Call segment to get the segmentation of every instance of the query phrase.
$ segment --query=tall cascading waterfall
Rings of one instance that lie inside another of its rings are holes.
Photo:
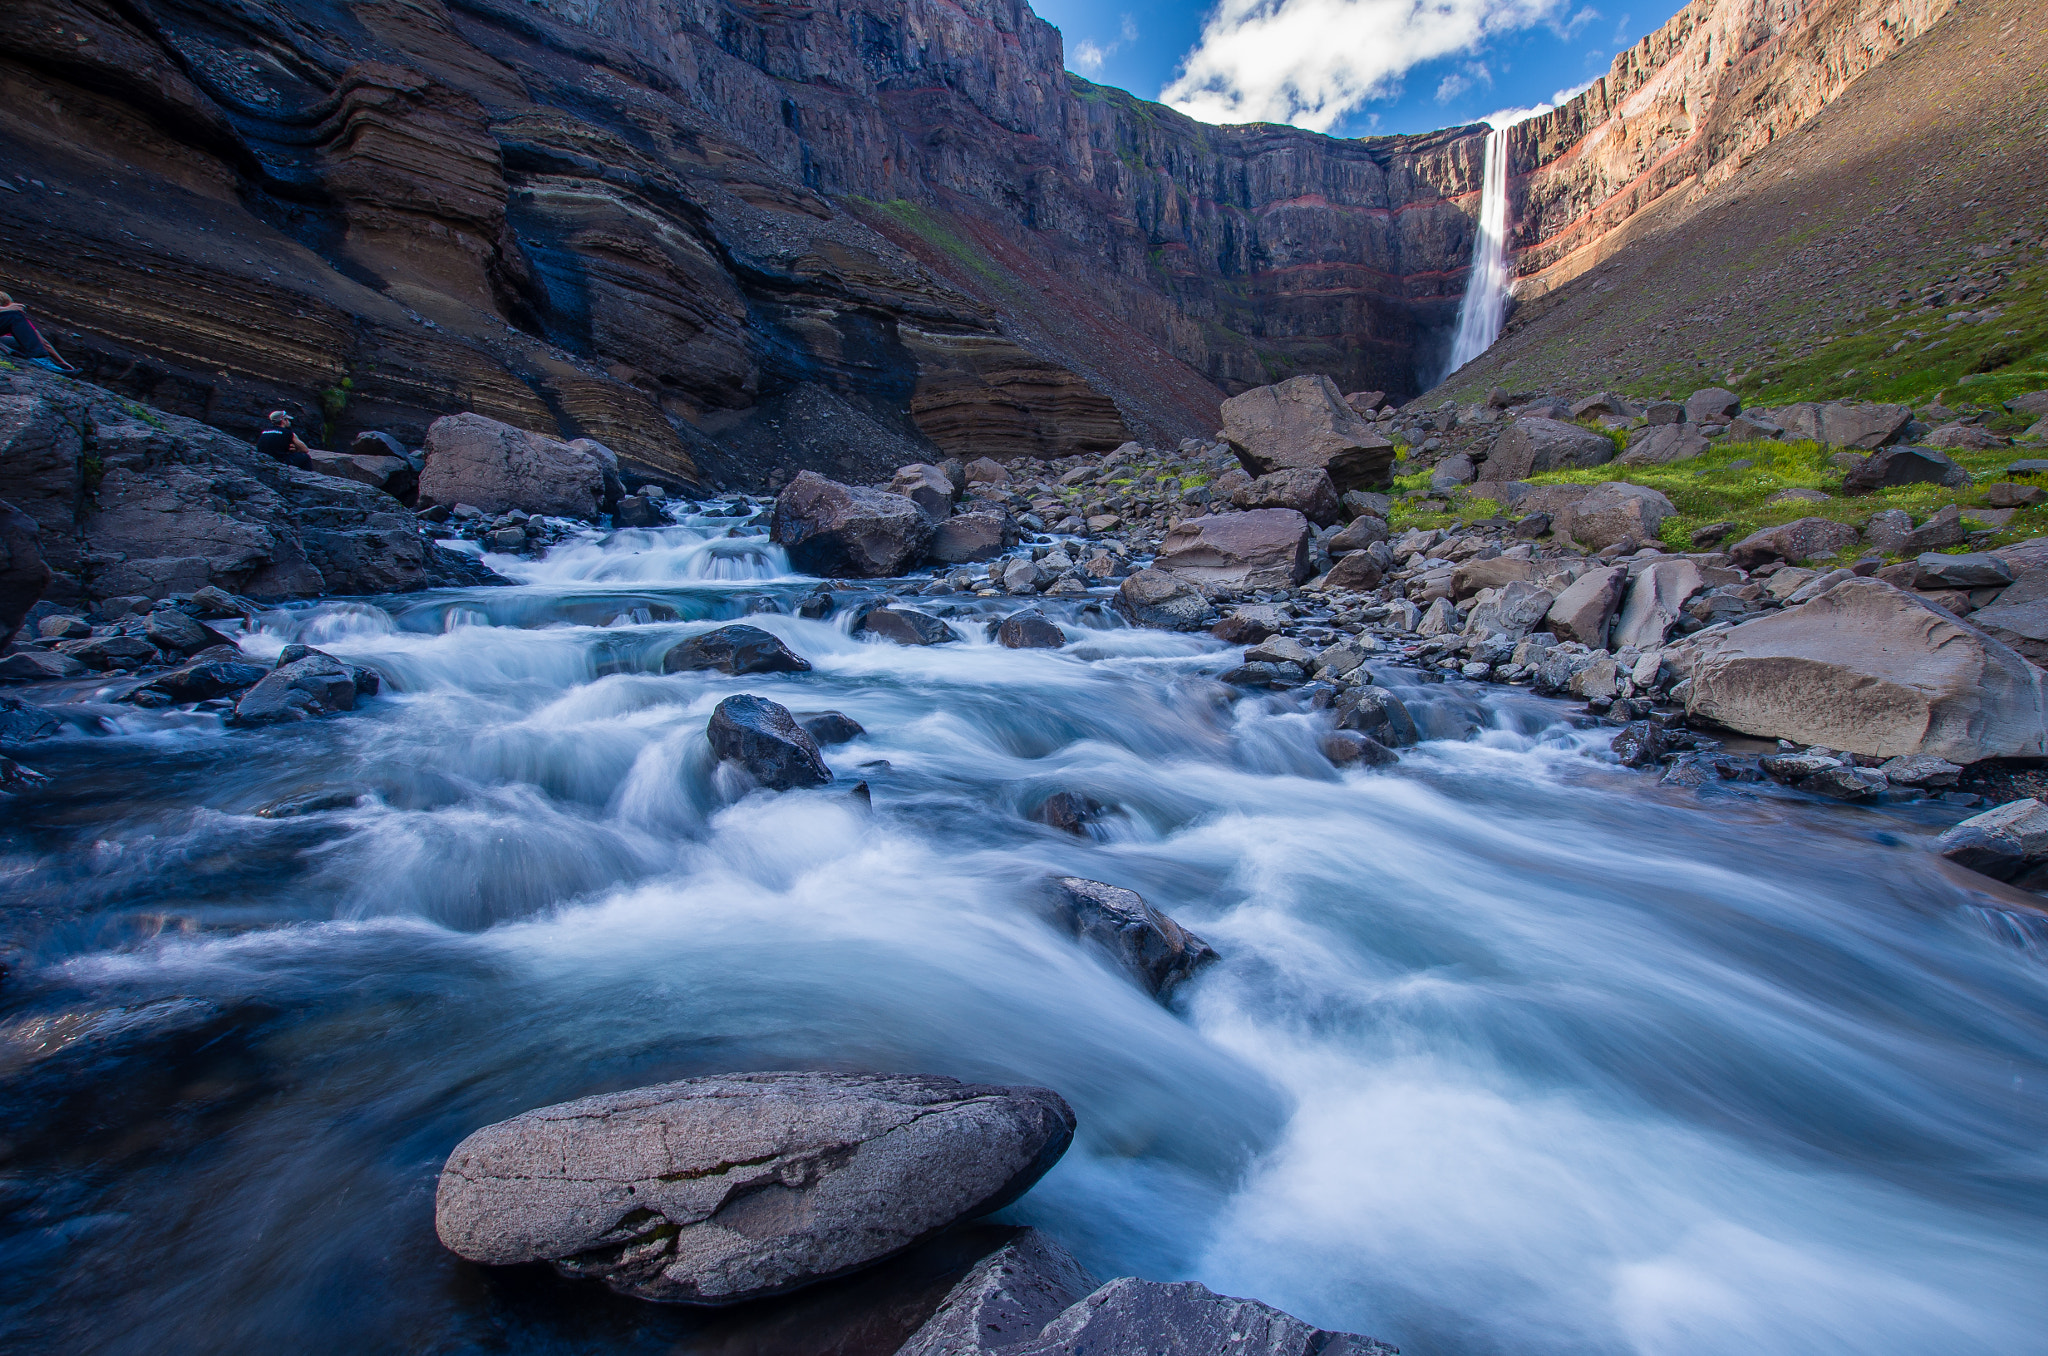
[[[1496,126],[1489,132],[1485,149],[1479,230],[1446,376],[1486,351],[1497,338],[1503,318],[1509,282],[1505,244],[1507,225],[1507,126]]]

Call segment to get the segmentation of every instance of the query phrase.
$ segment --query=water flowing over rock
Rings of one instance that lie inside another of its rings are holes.
[[[371,671],[346,664],[326,654],[310,654],[282,665],[251,687],[236,705],[233,718],[237,724],[252,725],[297,721],[352,710],[358,696],[377,691],[376,677]]]
[[[1195,581],[1242,588],[1287,587],[1305,580],[1310,572],[1310,526],[1304,515],[1290,509],[1262,509],[1185,519],[1166,534],[1155,558],[1156,567]]]
[[[532,1111],[472,1133],[450,1154],[436,1194],[436,1229],[444,1245],[469,1260],[498,1266],[545,1260],[566,1275],[599,1279],[621,1293],[668,1302],[723,1306],[788,1291],[876,1263],[957,1222],[998,1210],[1025,1193],[1063,1154],[1075,1130],[1073,1114],[1058,1095],[1044,1088],[991,1086],[920,1075],[761,1073],[720,1075],[599,1096]]]
[[[900,495],[841,484],[805,470],[775,499],[772,538],[787,550],[795,567],[813,574],[882,577],[899,575],[919,562],[934,535],[934,525],[912,500]]]
[[[824,763],[815,739],[799,725],[785,706],[751,694],[739,694],[720,701],[709,722],[706,733],[717,757],[742,767],[760,786],[779,791],[826,785],[833,777]]]
[[[1966,765],[1994,757],[2040,757],[2048,753],[2048,700],[2041,671],[2005,645],[1918,598],[1877,580],[1851,578],[1804,604],[1700,639],[1689,665],[1688,713],[1743,732],[1873,756],[1924,755]]]
[[[874,635],[900,645],[925,646],[955,642],[963,639],[956,630],[940,619],[914,609],[895,607],[877,607],[862,613],[854,629],[856,633]]]
[[[604,497],[604,464],[587,446],[568,443],[471,412],[435,420],[425,433],[425,466],[419,477],[419,497],[436,504],[469,504],[494,515],[512,511],[596,520]]]
[[[1255,388],[1222,403],[1224,437],[1246,466],[1259,476],[1294,470],[1320,470],[1326,472],[1338,492],[1380,489],[1391,483],[1392,444],[1346,405],[1335,384],[1326,376],[1299,376],[1274,385]]]
[[[757,627],[733,623],[690,638],[669,649],[662,661],[663,673],[712,670],[735,676],[763,673],[811,671],[810,662],[792,651],[777,637]]]
[[[1204,966],[1217,960],[1217,953],[1208,944],[1151,906],[1134,891],[1077,877],[1061,877],[1052,881],[1054,919],[1070,934],[1099,948],[1135,977],[1154,995],[1162,998]]]

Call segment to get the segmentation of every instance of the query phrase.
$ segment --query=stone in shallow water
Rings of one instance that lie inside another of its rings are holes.
[[[1071,934],[1102,949],[1156,996],[1165,997],[1173,988],[1219,957],[1212,947],[1128,889],[1077,877],[1063,877],[1052,880],[1053,918]]]
[[[795,717],[800,725],[820,746],[842,744],[864,735],[867,731],[857,722],[837,710],[799,714]]]
[[[744,624],[732,624],[687,639],[670,649],[664,657],[662,669],[664,673],[711,670],[737,676],[741,675],[782,672],[808,672],[812,667],[808,661],[792,652],[781,640],[765,630]]]
[[[785,706],[751,694],[737,694],[719,703],[707,725],[707,735],[718,758],[742,766],[760,785],[775,790],[821,786],[831,781],[832,775],[822,760],[816,740],[798,724]]]
[[[864,613],[854,628],[855,634],[871,634],[905,646],[929,646],[961,640],[959,633],[942,620],[917,610],[904,608],[878,607]]]
[[[1001,622],[996,631],[996,642],[1007,648],[1061,648],[1066,642],[1065,634],[1059,626],[1036,610],[1027,610],[1012,615]]]
[[[954,1224],[1001,1208],[1021,1196],[1059,1159],[1072,1139],[1074,1116],[1060,1096],[1045,1088],[970,1084],[936,1076],[769,1072],[692,1079],[537,1109],[470,1134],[450,1155],[436,1190],[436,1228],[443,1245],[471,1261],[502,1266],[545,1259],[566,1275],[596,1278],[622,1293],[667,1302],[721,1306],[781,1293],[870,1265]]]

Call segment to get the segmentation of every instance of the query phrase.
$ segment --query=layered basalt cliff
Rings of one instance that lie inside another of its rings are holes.
[[[241,433],[283,403],[337,438],[366,427],[414,438],[433,416],[459,409],[607,443],[648,476],[746,478],[777,461],[856,477],[919,455],[1049,455],[1210,432],[1223,395],[1305,370],[1406,395],[1435,375],[1470,257],[1484,129],[1348,141],[1282,127],[1213,128],[1064,72],[1059,37],[1019,0],[611,0],[16,0],[0,18],[0,282],[36,307],[96,380]],[[1938,14],[1943,0],[1826,0],[1814,6],[1698,0],[1582,96],[1515,132],[1517,245],[1524,274],[1566,269],[1673,192],[1710,189],[1720,167],[1798,120]]]

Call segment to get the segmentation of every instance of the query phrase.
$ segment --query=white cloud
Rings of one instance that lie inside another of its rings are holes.
[[[1471,88],[1471,79],[1459,72],[1453,72],[1443,77],[1434,94],[1435,101],[1441,104],[1451,101]]]
[[[1161,101],[1193,117],[1213,123],[1284,122],[1323,132],[1368,100],[1391,95],[1405,72],[1419,63],[1473,50],[1488,38],[1551,21],[1569,9],[1569,0],[1220,0],[1177,78],[1160,93]]]
[[[1136,43],[1140,34],[1134,15],[1126,14],[1121,17],[1120,38],[1104,46],[1088,39],[1081,39],[1072,50],[1072,65],[1089,74],[1099,73],[1108,57],[1112,56],[1120,47]]]

